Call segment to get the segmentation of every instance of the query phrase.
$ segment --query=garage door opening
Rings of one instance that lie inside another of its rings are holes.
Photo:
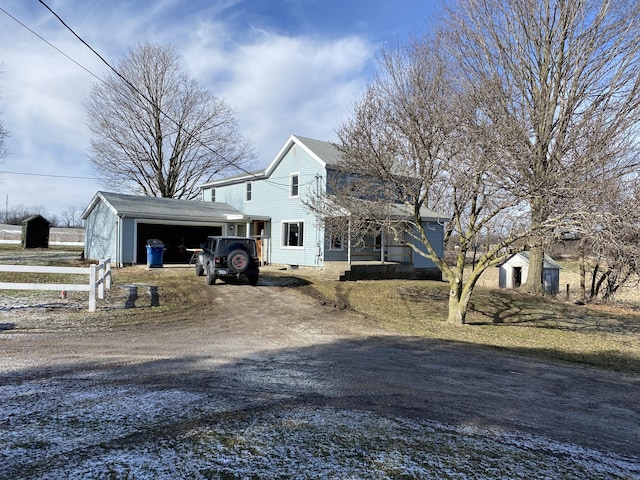
[[[163,258],[163,263],[188,263],[191,257],[193,252],[187,249],[199,248],[205,243],[207,236],[214,235],[223,235],[223,226],[194,226],[151,224],[139,223],[137,229],[137,261],[140,265],[146,262],[146,243],[148,239],[159,239],[164,243],[165,247]]]

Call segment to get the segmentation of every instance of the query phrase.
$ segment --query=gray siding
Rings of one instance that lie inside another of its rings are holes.
[[[298,143],[299,139],[294,139],[286,151],[282,152],[266,171],[257,172],[255,179],[251,180],[252,201],[246,201],[247,175],[227,179],[209,186],[203,186],[202,197],[204,201],[212,201],[211,189],[215,188],[215,201],[225,203],[241,211],[247,216],[268,219],[267,228],[269,239],[267,250],[267,257],[271,263],[307,266],[322,266],[325,261],[339,262],[348,260],[348,250],[346,244],[342,250],[331,250],[329,240],[325,235],[324,229],[312,213],[308,212],[304,204],[304,200],[318,191],[326,191],[329,182],[337,179],[342,175],[331,167],[327,168],[317,158],[325,158],[315,149],[316,156],[309,154],[306,148],[310,148],[310,142],[325,148],[328,144],[307,139],[306,147]],[[388,248],[387,255],[392,261],[412,262],[416,268],[428,269],[436,267],[433,262],[414,252],[409,251],[408,247],[398,248],[397,244]],[[304,222],[304,247],[284,246],[284,237],[285,223]],[[374,239],[370,238],[362,245],[353,246],[351,250],[351,260],[379,260],[382,253],[374,248]],[[443,240],[443,226],[430,222],[427,235],[437,253],[442,256],[444,251]],[[291,197],[290,192],[292,174],[298,174],[298,197]],[[330,152],[336,149],[332,147],[325,149]],[[386,243],[392,243],[388,237]],[[348,241],[345,234],[344,242]]]
[[[427,237],[431,245],[437,253],[437,254],[441,259],[444,255],[443,234],[443,225],[433,222],[429,222],[424,225]],[[413,263],[415,268],[435,268],[436,266],[434,262],[417,253],[413,253]],[[423,245],[419,245],[420,250],[426,253],[426,247]]]
[[[311,266],[322,265],[324,233],[313,215],[306,210],[302,201],[318,188],[324,188],[326,174],[324,168],[301,147],[295,145],[286,152],[267,180],[262,178],[252,182],[252,201],[246,201],[246,182],[216,187],[216,201],[226,203],[242,211],[245,215],[271,217],[271,227],[270,258],[272,263]],[[283,246],[283,234],[285,222],[304,222],[303,240],[304,248]],[[291,174],[298,174],[299,196],[291,198],[290,193]],[[210,194],[203,192],[203,198],[210,198]]]
[[[110,258],[114,262],[118,262],[117,251],[118,218],[110,208],[105,203],[100,202],[93,210],[86,220],[85,227],[85,255],[87,259],[94,260],[100,260]]]

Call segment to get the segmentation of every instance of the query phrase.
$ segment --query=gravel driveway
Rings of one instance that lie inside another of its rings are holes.
[[[195,424],[211,423],[221,415],[253,415],[305,409],[360,412],[364,415],[451,427],[457,431],[490,432],[494,435],[514,434],[598,452],[623,464],[621,479],[640,475],[640,377],[548,362],[458,343],[393,335],[374,327],[358,314],[323,305],[294,288],[272,284],[265,275],[258,286],[220,284],[202,289],[210,295],[189,318],[163,319],[122,324],[103,314],[70,321],[64,310],[77,308],[53,303],[14,309],[5,298],[0,314],[0,441],[0,477],[47,478],[51,472],[65,472],[69,464],[85,465],[76,478],[91,478],[86,465],[108,452],[123,445],[143,443],[158,435],[176,441],[190,436]],[[87,412],[107,418],[111,427],[88,425]],[[109,399],[135,399],[117,414]],[[117,470],[111,478],[145,478],[144,474],[128,476]],[[241,474],[219,477],[213,475],[200,478],[245,478]],[[63,438],[67,432],[80,432],[77,438]],[[108,478],[102,470],[94,478]]]

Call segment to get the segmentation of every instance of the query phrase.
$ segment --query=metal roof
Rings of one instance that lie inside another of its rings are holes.
[[[338,148],[332,143],[299,136],[294,136],[299,142],[305,146],[327,165],[334,166],[342,159],[342,154]]]
[[[205,222],[209,223],[217,221],[239,220],[245,218],[242,212],[225,203],[215,202],[205,202],[201,201],[122,194],[106,192],[97,192],[92,201],[82,214],[85,220],[98,203],[103,200],[119,217],[134,217],[158,220]]]
[[[559,269],[557,270],[564,268],[548,255],[544,253],[543,269],[552,269],[550,270]],[[509,256],[509,257],[502,262],[497,265],[499,267],[505,264],[511,259],[516,256],[521,256],[528,264],[530,261],[530,251],[521,251]]]

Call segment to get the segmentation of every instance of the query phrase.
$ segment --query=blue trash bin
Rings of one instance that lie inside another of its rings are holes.
[[[147,263],[148,267],[152,268],[163,267],[163,261],[164,245],[162,241],[158,239],[149,239],[146,244],[147,256]]]

